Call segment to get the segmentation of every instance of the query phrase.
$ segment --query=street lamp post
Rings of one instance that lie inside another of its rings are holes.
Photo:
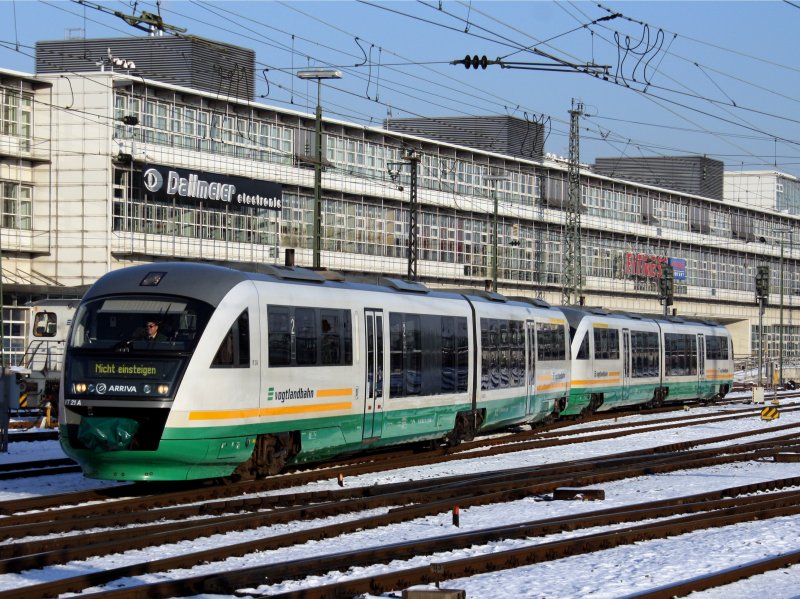
[[[779,362],[778,366],[779,370],[779,385],[783,386],[784,380],[784,285],[784,269],[785,241],[784,234],[789,233],[789,247],[792,248],[792,240],[791,236],[792,228],[777,228],[773,230],[780,234],[779,282]]]
[[[497,186],[499,182],[510,180],[508,176],[502,175],[493,175],[484,177],[485,182],[493,183],[492,187],[493,209],[493,236],[491,269],[492,273],[492,291],[497,293],[498,261],[498,207]]]
[[[342,75],[341,71],[333,69],[310,69],[297,71],[297,76],[304,80],[317,80],[317,99],[315,119],[315,150],[314,173],[314,199],[312,245],[312,264],[314,269],[320,269],[321,223],[321,212],[322,162],[323,158],[322,151],[322,120],[321,97],[321,80],[326,79],[340,79]]]
[[[787,231],[781,231],[780,252],[780,266],[779,270],[780,276],[779,294],[780,292],[779,305],[779,378],[779,385],[783,387],[783,378],[784,334],[784,237],[783,233]]]

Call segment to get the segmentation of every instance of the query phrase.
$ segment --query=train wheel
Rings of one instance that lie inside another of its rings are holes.
[[[588,416],[594,414],[597,410],[602,404],[604,400],[603,394],[591,394],[591,396],[589,404],[583,408],[580,414],[581,417]]]
[[[256,446],[249,460],[238,467],[231,478],[236,481],[241,480],[252,480],[278,474],[285,466],[288,461],[298,453],[299,448],[292,434],[287,432],[274,435],[259,435],[256,441]]]
[[[454,429],[445,437],[445,441],[448,446],[453,447],[457,446],[462,441],[472,441],[483,422],[484,418],[484,414],[483,410],[475,410],[477,411],[461,412],[457,413]]]
[[[651,401],[644,405],[644,407],[649,408],[655,408],[660,407],[663,403],[668,393],[667,389],[663,387],[660,387],[655,389],[653,397]]]

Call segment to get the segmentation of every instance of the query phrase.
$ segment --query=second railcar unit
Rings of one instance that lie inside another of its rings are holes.
[[[642,315],[609,312],[601,309],[563,308],[570,325],[572,365],[572,387],[567,406],[561,415],[574,415],[632,405],[650,404],[691,399],[708,399],[724,395],[730,390],[733,380],[733,358],[730,335],[723,326],[708,321],[692,321],[675,318],[652,318]]]

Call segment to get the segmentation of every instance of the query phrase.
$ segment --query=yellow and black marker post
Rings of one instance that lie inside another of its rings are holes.
[[[777,406],[770,406],[762,409],[761,414],[761,419],[765,421],[770,421],[779,418],[780,416]]]

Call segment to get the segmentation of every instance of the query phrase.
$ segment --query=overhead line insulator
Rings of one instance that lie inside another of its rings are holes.
[[[454,65],[459,63],[464,64],[465,68],[468,69],[471,67],[478,69],[479,68],[486,69],[489,63],[489,61],[486,55],[481,56],[475,55],[471,56],[467,54],[464,59],[460,61],[454,61]]]

